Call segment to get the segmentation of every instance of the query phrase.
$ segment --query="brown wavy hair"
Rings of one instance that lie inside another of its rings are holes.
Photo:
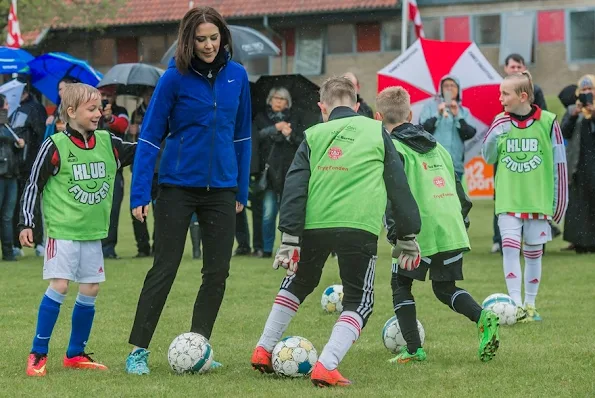
[[[232,40],[230,31],[224,19],[217,10],[208,6],[201,6],[190,9],[184,16],[179,27],[177,41],[177,47],[175,53],[175,58],[176,66],[180,73],[185,73],[189,69],[191,60],[194,55],[194,46],[196,30],[201,23],[211,23],[218,27],[221,37],[221,43],[219,51],[223,48],[232,56]]]

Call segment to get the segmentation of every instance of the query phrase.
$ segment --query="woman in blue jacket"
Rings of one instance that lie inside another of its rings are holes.
[[[155,205],[155,253],[154,262],[145,279],[129,341],[135,347],[127,360],[127,373],[149,374],[147,350],[182,258],[189,223],[193,212],[197,213],[202,234],[203,252],[202,284],[196,299],[190,331],[198,333],[209,339],[224,295],[234,240],[236,211],[240,213],[247,201],[250,166],[251,142],[251,107],[248,76],[244,68],[231,60],[232,45],[230,31],[220,14],[212,7],[197,7],[188,11],[181,21],[175,57],[158,83],[144,118],[135,159],[130,197],[133,215],[142,222],[147,216],[154,167],[161,142],[166,139],[159,170],[159,192]]]

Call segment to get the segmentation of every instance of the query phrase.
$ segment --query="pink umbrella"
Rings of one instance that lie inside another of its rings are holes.
[[[446,75],[452,75],[460,79],[462,104],[469,109],[472,115],[472,122],[477,130],[477,136],[467,144],[467,158],[475,156],[479,151],[482,138],[494,118],[502,109],[499,99],[499,86],[502,79],[473,42],[448,42],[432,40],[419,39],[401,55],[388,65],[378,72],[378,91],[391,86],[402,86],[410,93],[414,117],[413,122],[417,124],[421,110],[427,101],[436,101],[439,90],[440,80]]]

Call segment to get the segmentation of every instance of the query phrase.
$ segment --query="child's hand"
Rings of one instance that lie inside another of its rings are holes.
[[[27,228],[22,230],[19,236],[19,240],[21,244],[21,245],[33,248],[33,233],[31,228]]]

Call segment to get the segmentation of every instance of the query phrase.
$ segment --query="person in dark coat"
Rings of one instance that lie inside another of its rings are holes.
[[[282,87],[271,89],[267,98],[266,110],[256,115],[253,124],[253,130],[258,137],[259,169],[267,174],[267,187],[263,194],[263,257],[271,257],[273,252],[276,234],[276,219],[286,176],[296,151],[303,139],[303,129],[299,112],[291,112],[292,100],[289,91]]]
[[[595,75],[584,75],[578,83],[576,104],[569,106],[561,124],[561,130],[564,137],[568,140],[567,151],[569,196],[569,203],[565,218],[564,239],[571,243],[571,247],[578,253],[595,253],[595,204],[593,200],[595,193],[595,110],[593,103],[593,97],[595,93]]]

